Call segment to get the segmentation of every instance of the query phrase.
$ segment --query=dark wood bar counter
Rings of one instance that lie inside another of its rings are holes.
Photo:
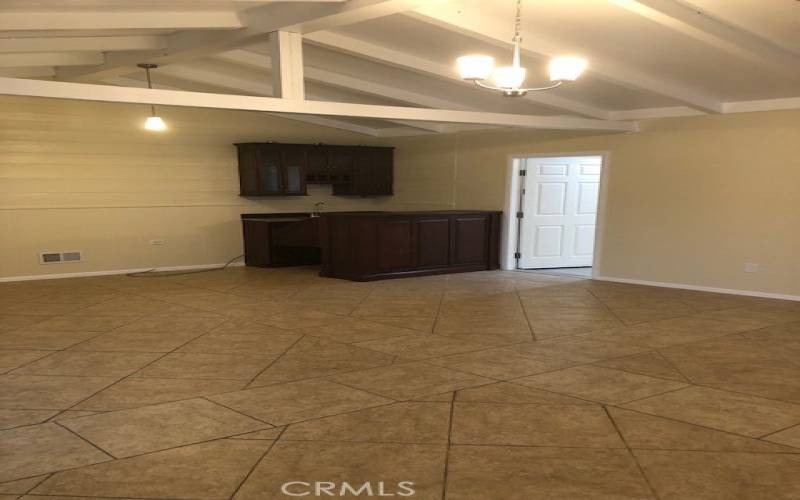
[[[242,214],[244,228],[246,264],[269,267],[321,263],[320,275],[356,281],[366,281],[401,277],[486,270],[499,268],[499,260],[501,212],[487,211],[454,210],[450,211],[389,212],[337,212],[320,214],[318,218],[306,213],[280,214]]]

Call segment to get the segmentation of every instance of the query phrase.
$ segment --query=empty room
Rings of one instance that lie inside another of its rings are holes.
[[[790,500],[800,494],[800,1],[782,0],[0,0],[0,499],[275,500],[297,498],[407,498],[423,500]]]

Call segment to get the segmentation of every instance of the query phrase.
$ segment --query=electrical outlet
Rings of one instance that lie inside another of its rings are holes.
[[[165,244],[165,241],[162,239],[154,239],[149,241],[150,244],[156,246],[160,246]]]
[[[758,272],[760,268],[760,264],[758,263],[746,263],[744,267],[744,271],[747,273],[754,273]]]

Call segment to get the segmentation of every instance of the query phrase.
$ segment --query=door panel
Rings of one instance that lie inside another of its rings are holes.
[[[378,270],[383,271],[408,268],[413,267],[412,232],[412,222],[408,219],[394,220],[388,219],[380,220],[376,223],[377,243],[377,256]]]
[[[486,254],[487,250],[486,244],[488,227],[488,219],[483,217],[458,217],[454,219],[455,241],[456,252],[453,264],[474,264],[486,262],[487,258]]]
[[[450,252],[450,219],[446,218],[438,219],[420,219],[418,223],[418,266],[423,267],[444,266],[449,264]]]
[[[556,158],[529,158],[525,160],[526,175],[523,182],[524,193],[521,198],[522,221],[520,227],[520,257],[518,267],[523,268],[547,268],[592,266],[596,219],[602,163],[602,157],[560,157]]]

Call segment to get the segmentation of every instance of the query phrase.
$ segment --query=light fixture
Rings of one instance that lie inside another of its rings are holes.
[[[516,97],[525,95],[531,91],[540,91],[552,89],[575,80],[580,77],[587,67],[587,60],[576,57],[558,57],[551,60],[549,70],[550,85],[536,88],[522,88],[527,75],[527,70],[520,65],[521,33],[521,0],[516,0],[515,31],[513,42],[513,53],[511,66],[494,68],[494,58],[484,55],[470,55],[459,57],[456,62],[461,79],[472,81],[479,87],[501,91],[504,96]],[[483,83],[490,78],[494,81],[494,85]]]
[[[151,104],[150,106],[151,110],[151,116],[146,119],[144,126],[145,130],[156,131],[163,131],[167,129],[167,125],[161,117],[156,114],[155,105]],[[152,89],[150,70],[158,67],[156,64],[140,63],[137,66],[145,70],[147,79],[148,88]]]

